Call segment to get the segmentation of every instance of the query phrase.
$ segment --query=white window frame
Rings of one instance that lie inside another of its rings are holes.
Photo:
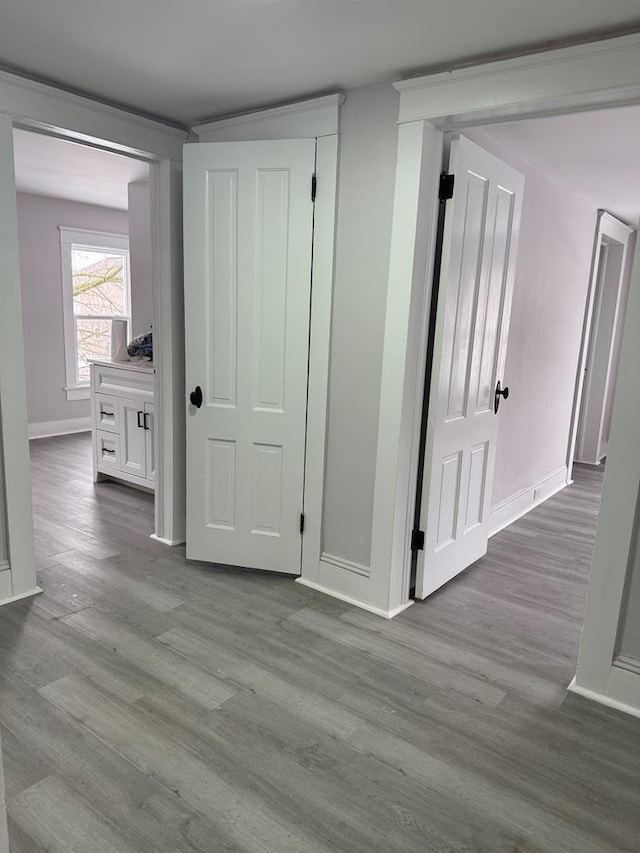
[[[125,235],[59,226],[61,249],[62,279],[62,291],[66,383],[64,389],[68,400],[88,399],[90,395],[89,383],[77,383],[76,317],[73,306],[73,291],[72,250],[77,247],[86,250],[112,250],[127,256],[127,272],[125,296],[127,313],[121,316],[131,322],[130,261],[129,252],[129,236]]]

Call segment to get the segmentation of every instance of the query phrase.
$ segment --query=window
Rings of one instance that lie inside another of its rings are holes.
[[[60,226],[63,290],[66,378],[65,391],[69,400],[87,398],[89,394],[90,360],[109,360],[111,356],[111,327],[113,318],[125,318],[130,322],[130,284],[129,239],[125,236],[80,230]]]

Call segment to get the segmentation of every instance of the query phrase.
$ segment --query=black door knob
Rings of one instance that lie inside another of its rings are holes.
[[[198,384],[195,389],[190,393],[190,401],[192,405],[199,409],[202,405],[203,399],[203,395],[201,387]]]
[[[501,397],[506,400],[509,396],[509,388],[507,387],[501,388],[501,384],[498,380],[497,384],[494,397],[494,413],[497,414],[498,412]]]

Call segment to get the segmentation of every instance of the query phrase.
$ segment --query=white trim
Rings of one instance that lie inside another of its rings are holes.
[[[303,538],[301,570],[303,577],[318,583],[322,545],[322,532],[325,470],[332,299],[333,285],[338,169],[338,135],[317,139],[316,170],[318,182],[314,219],[312,282],[307,418],[307,443],[306,447],[304,493],[305,530]]]
[[[531,485],[522,489],[493,506],[490,511],[490,517],[489,538],[504,529],[563,489],[572,482],[568,478],[567,466],[562,466]]]
[[[387,619],[391,619],[415,603],[413,601],[409,601],[391,610],[385,610],[363,602],[359,599],[353,598],[348,595],[341,593],[317,583],[308,580],[302,577],[297,577],[296,582],[351,605]]]
[[[28,434],[29,440],[59,436],[86,432],[91,430],[91,416],[77,418],[72,418],[47,422],[37,422],[28,424]]]
[[[90,385],[88,382],[87,384],[67,386],[64,386],[64,390],[68,401],[73,401],[78,400],[89,399],[90,395]]]
[[[175,547],[181,545],[185,543],[185,539],[179,539],[175,540],[164,538],[159,536],[155,534],[151,534],[149,538],[162,544],[166,545],[170,547]]]
[[[568,686],[567,690],[603,705],[640,718],[640,675],[619,667],[612,667],[617,671],[612,674],[612,678],[605,692],[591,689],[577,684],[575,676]]]
[[[400,125],[398,139],[397,164],[383,356],[375,483],[371,557],[372,583],[367,593],[367,602],[383,610],[394,611],[408,601],[411,572],[410,538],[415,504],[419,444],[431,293],[431,274],[434,259],[438,206],[437,189],[442,163],[443,134],[428,122]]]
[[[9,562],[11,566],[11,598],[31,593],[36,586],[35,561],[27,422],[25,366],[22,354],[24,350],[18,245],[18,232],[15,187],[13,143],[13,123],[9,117],[0,114],[0,255],[3,275],[2,306],[0,313],[0,433],[2,440],[5,497],[4,503]]]
[[[637,437],[640,433],[640,373],[637,367],[640,362],[640,335],[636,332],[640,325],[640,240],[636,247],[628,304],[624,326],[616,393],[613,412],[608,456],[590,578],[576,678],[576,686],[608,695],[615,665],[614,661],[628,575],[635,560],[637,518],[640,507],[637,500],[640,489],[640,455],[637,451]],[[623,677],[615,675],[614,684]],[[637,704],[640,709],[640,693]]]
[[[394,84],[401,94],[399,121],[430,120],[449,128],[483,124],[488,122],[634,104],[640,102],[640,78],[638,58],[640,33],[565,48],[561,48],[400,81]]]
[[[97,144],[114,151],[144,158],[181,158],[182,144],[187,141],[188,131],[118,108],[4,71],[0,71],[0,112],[12,117],[17,126],[41,130],[48,133],[91,144]]]
[[[626,284],[628,283],[629,265],[632,259],[629,250],[631,239],[636,230],[604,211],[599,209],[595,232],[589,288],[585,310],[572,412],[572,424],[567,459],[567,467],[571,470],[574,460],[594,464],[593,460],[585,457],[582,411],[588,391],[586,378],[588,365],[591,355],[591,340],[598,299],[598,275],[603,244],[617,243],[623,247],[623,254],[617,292],[616,314],[611,342],[612,352],[621,333],[624,316],[620,309],[627,299]],[[597,446],[602,447],[601,436]],[[607,454],[603,452],[599,461]],[[605,266],[609,258],[605,257]]]
[[[36,586],[25,591],[13,595],[7,598],[0,600],[0,607],[2,607],[40,594],[44,591],[40,586]]]
[[[218,119],[193,125],[191,129],[193,133],[197,134],[200,142],[227,141],[247,141],[269,139],[302,138],[322,137],[339,133],[339,109],[345,99],[344,95],[338,93],[327,96],[290,103],[271,108]]]
[[[182,165],[172,161],[164,160],[152,165],[150,172],[153,278],[154,393],[155,417],[154,425],[155,467],[155,533],[160,541],[184,541],[186,528],[185,372],[184,368],[185,352],[182,228]]]
[[[60,239],[61,244],[65,243],[82,245],[88,248],[102,248],[113,249],[124,252],[129,252],[130,245],[129,236],[125,234],[120,234],[74,228],[66,226],[59,225]]]
[[[341,569],[369,579],[371,570],[370,567],[341,557],[330,554],[323,551],[320,558],[321,562],[326,563]]]
[[[428,300],[435,253],[435,191],[442,161],[440,157],[443,130],[482,123],[581,110],[587,104],[593,109],[625,103],[640,103],[640,65],[637,60],[640,34],[421,77],[395,84],[400,93],[398,154],[379,418],[371,563],[371,589],[364,594],[366,602],[371,602],[376,584],[375,605],[388,610],[408,599],[410,568],[409,534],[412,526],[415,491],[419,407],[423,394],[424,363],[419,364],[426,347]],[[432,220],[424,219],[424,208],[433,206]],[[627,496],[634,507],[638,491],[637,482],[635,496]]]
[[[154,274],[153,280],[154,310],[160,305],[168,309],[155,318],[156,386],[164,388],[156,404],[156,424],[162,443],[156,445],[157,465],[156,532],[166,539],[180,539],[174,533],[184,526],[184,448],[180,431],[184,421],[184,382],[182,368],[184,353],[184,331],[181,312],[182,292],[181,250],[181,186],[179,174],[183,142],[188,139],[188,132],[11,74],[0,72],[0,252],[4,270],[3,310],[0,314],[0,399],[11,401],[0,409],[5,465],[5,488],[10,500],[1,501],[6,507],[6,536],[10,553],[13,591],[35,588],[35,565],[27,435],[26,396],[23,360],[15,356],[23,351],[13,155],[13,126],[20,127],[151,161]]]

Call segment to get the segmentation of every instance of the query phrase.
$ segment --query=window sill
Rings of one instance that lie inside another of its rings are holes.
[[[87,385],[67,386],[64,387],[67,400],[72,401],[88,399],[90,398],[90,387],[88,383]]]

